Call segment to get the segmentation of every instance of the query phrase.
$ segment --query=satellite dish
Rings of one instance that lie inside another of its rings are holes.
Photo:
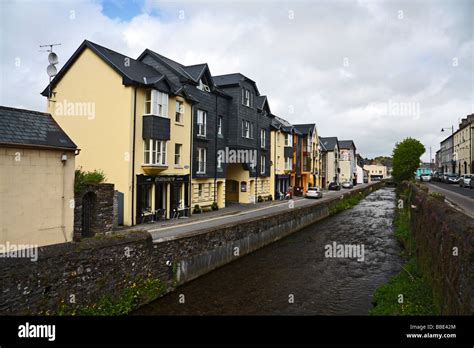
[[[58,62],[58,57],[56,53],[52,52],[50,52],[48,56],[48,60],[50,64],[58,64],[59,60]]]
[[[47,69],[47,73],[49,77],[52,77],[56,75],[57,73],[57,69],[54,65],[50,64],[52,65],[48,65]]]

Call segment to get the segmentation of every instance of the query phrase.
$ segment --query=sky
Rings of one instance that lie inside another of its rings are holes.
[[[421,159],[428,162],[430,145],[433,156],[439,148],[439,142],[451,134],[451,125],[456,128],[461,119],[474,110],[474,43],[473,34],[474,2],[469,0],[349,1],[155,1],[140,0],[20,1],[0,0],[0,105],[46,111],[46,99],[39,94],[49,82],[46,72],[47,53],[40,50],[40,44],[62,43],[54,48],[59,57],[59,69],[86,38],[135,59],[146,47],[186,65],[208,63],[213,75],[239,72],[255,81],[262,95],[267,95],[273,113],[293,123],[316,123],[319,136],[337,136],[340,140],[353,139],[360,155],[370,158],[381,155],[390,155],[395,144],[407,137],[418,138],[428,150]]]

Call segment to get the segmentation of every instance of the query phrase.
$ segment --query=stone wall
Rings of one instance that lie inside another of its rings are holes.
[[[318,204],[290,209],[284,212],[272,213],[262,217],[243,220],[237,224],[233,223],[183,236],[153,241],[147,232],[139,232],[87,239],[78,243],[66,243],[40,248],[37,262],[0,258],[0,281],[2,288],[0,295],[0,314],[55,313],[74,295],[76,302],[74,306],[91,306],[105,296],[118,299],[122,291],[140,277],[159,279],[164,285],[164,291],[156,293],[156,297],[173,290],[174,288],[301,229],[328,216],[332,208],[340,201],[339,197]],[[369,187],[345,193],[343,196],[366,195],[383,185],[378,183]]]
[[[112,231],[114,224],[114,220],[115,216],[114,211],[114,184],[102,183],[100,184],[91,184],[85,186],[81,193],[76,193],[74,199],[75,199],[74,214],[74,241],[79,241],[82,237],[83,228],[82,224],[83,204],[83,198],[88,194],[93,194],[95,202],[93,210],[92,223],[92,230],[94,235],[101,234],[105,234]]]
[[[463,315],[474,314],[474,220],[466,215],[451,207],[438,198],[433,197],[413,184],[406,184],[401,187],[410,192],[408,197],[411,208],[411,225],[417,248],[417,257],[423,272],[427,277],[433,288],[435,302],[441,310],[442,315]]]

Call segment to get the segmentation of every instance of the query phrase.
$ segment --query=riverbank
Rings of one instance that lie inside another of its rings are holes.
[[[443,198],[436,195],[428,194],[427,189],[410,182],[405,182],[398,188],[399,200],[395,225],[395,235],[404,244],[408,261],[400,273],[375,292],[376,307],[371,310],[371,314],[397,315],[431,315],[435,314],[450,315],[469,315],[474,313],[472,297],[473,284],[472,279],[472,260],[474,253],[474,220],[468,216],[454,209],[445,203]]]

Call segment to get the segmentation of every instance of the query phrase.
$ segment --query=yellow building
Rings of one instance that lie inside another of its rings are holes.
[[[364,165],[363,169],[367,171],[368,172],[368,176],[369,182],[376,181],[387,178],[388,176],[387,166],[376,164],[372,164],[374,165]]]
[[[272,122],[272,128],[270,133],[271,139],[271,160],[273,164],[270,173],[270,186],[273,190],[273,196],[277,199],[281,199],[287,191],[291,183],[290,181],[293,164],[293,140],[292,138],[293,126],[285,120],[275,116]]]
[[[455,162],[455,166],[456,174],[460,175],[473,173],[474,163],[474,114],[471,114],[462,120],[457,131],[453,135],[454,140],[453,159]]]
[[[82,150],[76,166],[88,171],[101,170],[105,173],[108,182],[114,183],[116,189],[123,194],[123,222],[128,226],[162,217],[170,218],[178,212],[187,213],[183,208],[191,205],[190,169],[191,165],[191,112],[193,100],[184,90],[176,91],[166,77],[147,65],[86,40],[81,45],[66,63],[47,89],[42,94],[48,97],[48,110],[65,131],[71,135]]]
[[[76,146],[58,125],[49,114],[26,110],[4,107],[0,108],[0,245],[14,245],[21,249],[36,245],[40,246],[71,241],[73,237],[74,211],[74,178]]]

